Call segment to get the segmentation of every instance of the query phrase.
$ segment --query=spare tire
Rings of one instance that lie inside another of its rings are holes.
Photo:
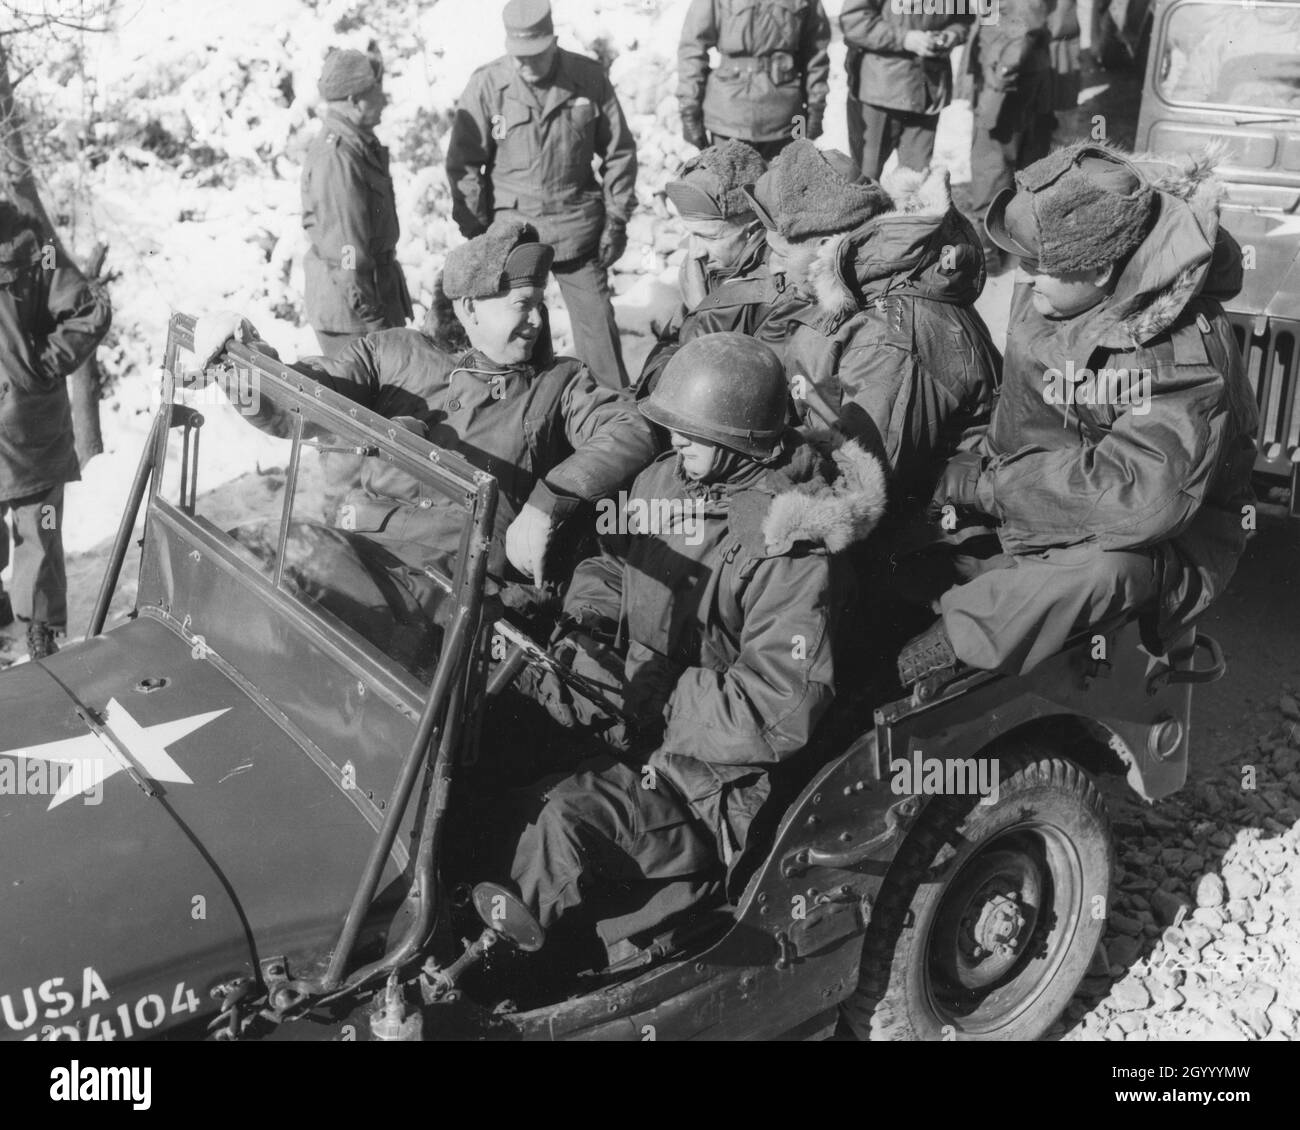
[[[1023,741],[996,751],[1000,784],[995,804],[981,804],[978,796],[941,796],[930,801],[895,859],[866,932],[858,989],[841,1007],[845,1026],[856,1038],[878,1040],[1027,1040],[1039,1038],[1064,1010],[1085,974],[1105,927],[1114,849],[1103,800],[1093,781],[1081,767],[1038,744]]]

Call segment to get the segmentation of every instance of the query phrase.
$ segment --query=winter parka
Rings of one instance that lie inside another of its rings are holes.
[[[821,135],[828,88],[830,25],[820,0],[692,0],[682,30],[678,53],[678,98],[682,120],[702,123],[710,133],[758,143],[786,140],[796,135],[815,138]],[[716,69],[709,66],[709,48],[715,48],[720,56]],[[794,133],[796,116],[804,116],[803,134]]]
[[[466,239],[482,233],[498,214],[525,220],[537,228],[540,240],[553,246],[557,263],[578,259],[596,251],[607,215],[626,222],[635,208],[636,145],[610,80],[596,60],[561,49],[552,82],[534,89],[519,74],[509,55],[476,69],[458,102],[447,147],[446,172],[453,199],[453,217]],[[593,158],[598,165],[600,181],[593,171]]]
[[[36,219],[7,210],[11,220],[8,230],[0,231],[0,500],[15,500],[80,478],[66,378],[90,356],[110,326],[111,310],[106,294],[94,287],[45,240]]]
[[[327,112],[305,158],[301,182],[302,222],[311,244],[304,261],[305,313],[307,322],[318,331],[339,334],[358,334],[405,325],[413,312],[404,274],[394,255],[400,232],[387,149],[337,113]]]
[[[1165,642],[1198,615],[1228,585],[1248,536],[1244,509],[1254,501],[1249,479],[1256,456],[1257,406],[1220,300],[1233,296],[1242,282],[1241,249],[1219,223],[1220,185],[1207,158],[1172,166],[1166,158],[1135,159],[1136,166],[1159,189],[1156,225],[1126,263],[1114,291],[1102,304],[1069,320],[1050,320],[1033,309],[1029,287],[1016,295],[1009,327],[1005,385],[985,435],[973,449],[985,457],[974,491],[977,508],[999,520],[998,535],[1007,553],[1030,553],[1054,547],[1088,543],[1104,550],[1155,549],[1161,582],[1156,633]]]
[[[911,30],[955,32],[964,43],[975,17],[971,14],[950,15],[942,11],[947,5],[917,0],[846,0],[838,20],[848,49],[846,59],[850,95],[865,103],[882,108],[926,115],[937,115],[952,99],[952,65],[947,55],[924,59],[903,49],[905,34]]]
[[[750,462],[727,482],[704,485],[682,476],[675,452],[663,455],[637,478],[622,510],[631,529],[637,512],[677,514],[673,524],[608,540],[604,552],[579,566],[566,598],[566,610],[581,618],[591,614],[617,623],[626,652],[623,699],[634,715],[663,719],[663,738],[648,763],[678,789],[715,834],[725,860],[732,864],[744,847],[751,822],[770,792],[770,770],[804,748],[834,695],[833,625],[834,555],[867,537],[879,521],[886,503],[885,471],[879,460],[851,441],[830,455],[790,440],[776,464],[765,466]]]
[[[901,168],[884,181],[896,206],[855,230],[832,238],[820,248],[802,292],[774,308],[764,329],[770,339],[778,334],[775,323],[783,323],[782,357],[796,407],[814,424],[822,424],[809,385],[850,434],[879,434],[892,473],[891,508],[899,519],[928,503],[934,485],[950,454],[986,424],[1000,378],[1000,359],[974,303],[984,286],[985,272],[977,235],[952,204],[946,174],[940,170],[928,176]]]
[[[498,478],[499,495],[489,569],[500,577],[504,568],[504,532],[528,501],[560,522],[581,506],[620,488],[653,460],[658,448],[649,425],[636,409],[630,394],[601,385],[579,360],[552,356],[548,332],[538,339],[531,363],[503,368],[471,349],[444,296],[438,295],[426,331],[398,329],[363,336],[334,358],[307,358],[292,367],[385,417],[412,416],[426,425],[428,440]],[[402,471],[368,459],[359,487],[345,500],[347,528],[429,546],[430,555],[457,550],[463,530],[463,507],[441,507],[441,497]]]

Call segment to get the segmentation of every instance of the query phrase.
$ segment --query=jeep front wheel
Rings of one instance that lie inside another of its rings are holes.
[[[982,1040],[1026,1040],[1040,1037],[1066,1006],[1086,972],[1105,924],[1113,851],[1103,799],[1085,770],[1037,745],[1022,743],[998,753],[1000,786],[994,804],[972,796],[934,798],[921,815],[894,862],[865,936],[859,988],[843,1007],[845,1023],[859,1039]]]

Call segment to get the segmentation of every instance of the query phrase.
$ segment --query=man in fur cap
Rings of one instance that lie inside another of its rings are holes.
[[[333,357],[359,335],[384,328],[404,326],[412,311],[404,275],[395,257],[399,228],[387,149],[378,142],[374,132],[386,103],[379,66],[368,54],[354,50],[333,50],[325,59],[317,88],[326,107],[320,131],[308,149],[302,173],[302,222],[312,245],[304,261],[306,319],[316,332],[322,353]]]
[[[987,420],[999,374],[999,359],[974,304],[984,284],[983,262],[976,233],[951,203],[945,171],[922,175],[903,168],[885,187],[860,175],[847,156],[799,140],[786,149],[749,193],[767,230],[770,271],[784,273],[791,296],[771,311],[763,333],[784,340],[780,350],[796,406],[806,421],[882,440],[892,474],[891,505],[898,519],[923,509],[946,460],[967,433]]]
[[[731,331],[756,335],[773,297],[773,282],[767,270],[765,231],[743,189],[761,178],[767,166],[756,150],[744,142],[727,140],[705,149],[685,164],[678,177],[664,188],[688,232],[688,254],[679,271],[683,303],[645,362],[637,388],[638,397],[648,395],[660,373],[677,348],[702,334]]]
[[[957,522],[967,515],[993,525],[1002,553],[963,563],[968,580],[941,596],[941,620],[906,647],[898,662],[905,685],[956,666],[1025,671],[1059,650],[1074,630],[1128,609],[1150,606],[1148,646],[1158,650],[1202,611],[1230,580],[1245,542],[1258,410],[1220,300],[1234,294],[1241,282],[1240,249],[1219,226],[1220,186],[1206,163],[1134,160],[1095,144],[1078,143],[1031,165],[994,201],[987,218],[988,233],[1006,252],[1018,256],[1032,283],[1015,296],[1009,327],[1005,385],[984,437],[951,461],[934,494],[934,504]]]
[[[546,928],[593,896],[608,896],[644,880],[685,880],[657,899],[658,915],[688,907],[725,864],[734,872],[752,825],[787,761],[803,749],[834,696],[835,554],[870,534],[885,506],[884,467],[855,443],[846,443],[832,457],[813,450],[787,424],[786,385],[779,361],[769,348],[742,334],[718,333],[695,338],[673,357],[641,412],[671,433],[672,449],[640,474],[622,507],[618,531],[606,538],[604,552],[578,567],[565,607],[582,625],[608,624],[618,641],[604,652],[580,634],[572,643],[576,667],[598,653],[592,667],[621,702],[627,721],[619,743],[623,759],[600,758],[518,794],[524,826],[509,868],[524,901]],[[585,722],[601,712],[578,696],[571,706]]]
[[[426,331],[392,329],[360,337],[337,356],[301,359],[293,368],[385,417],[395,418],[498,479],[500,490],[489,569],[495,576],[543,584],[553,534],[567,517],[627,482],[656,455],[655,440],[628,394],[603,386],[579,360],[553,356],[544,304],[544,286],[554,253],[527,223],[502,220],[448,254]],[[408,475],[370,460],[358,488],[346,500],[348,528],[401,544],[403,558],[453,552],[460,542],[464,512],[441,509]],[[239,315],[223,314],[204,318],[196,330],[196,355],[203,361],[215,357],[233,336],[274,354]]]

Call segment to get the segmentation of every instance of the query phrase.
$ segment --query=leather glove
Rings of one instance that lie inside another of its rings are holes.
[[[601,235],[597,257],[597,265],[603,270],[608,270],[620,259],[626,250],[628,239],[625,220],[608,217]]]
[[[822,136],[824,131],[823,116],[822,112],[809,112],[807,115],[805,129],[805,137],[809,140],[816,140]]]
[[[531,577],[538,587],[542,587],[546,552],[550,543],[553,527],[551,516],[531,503],[526,503],[506,531],[506,555],[511,564],[524,575]]]
[[[708,147],[708,138],[701,118],[683,116],[682,121],[682,136],[684,140],[702,150]]]
[[[202,372],[219,359],[232,340],[244,344],[251,344],[260,340],[260,336],[252,323],[237,312],[224,310],[199,316],[194,331],[194,348],[197,370]]]
[[[978,510],[978,484],[987,460],[976,452],[957,452],[948,462],[937,484],[932,497],[931,506],[932,513],[937,513],[947,504]]]
[[[932,33],[917,29],[906,31],[903,41],[903,50],[918,57],[925,58],[934,57],[941,53],[938,49]]]

